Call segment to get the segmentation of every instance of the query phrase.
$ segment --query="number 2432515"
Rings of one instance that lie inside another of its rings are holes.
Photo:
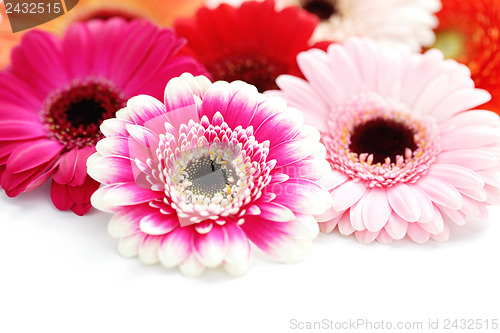
[[[6,9],[6,13],[9,14],[44,14],[44,13],[48,14],[52,13],[53,14],[57,14],[61,13],[62,9],[61,7],[61,3],[19,3],[15,4],[9,3],[5,3]]]

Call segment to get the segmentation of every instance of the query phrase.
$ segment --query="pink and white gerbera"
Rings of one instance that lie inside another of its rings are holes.
[[[124,107],[127,99],[142,92],[159,97],[163,95],[163,87],[169,79],[187,71],[196,74],[206,73],[203,67],[190,57],[179,54],[179,50],[185,43],[184,39],[178,38],[173,30],[159,28],[147,21],[137,20],[130,23],[117,17],[106,21],[95,20],[70,26],[62,39],[42,31],[31,31],[24,36],[21,43],[12,53],[12,64],[0,73],[0,168],[1,186],[10,197],[33,190],[52,177],[51,195],[54,205],[61,210],[71,210],[81,216],[91,208],[90,196],[100,185],[86,174],[86,159],[95,152],[95,145],[102,135],[98,129],[103,120],[114,116],[115,112]]]
[[[488,101],[491,97],[486,91],[474,88],[468,68],[451,60],[444,60],[441,52],[433,49],[422,55],[403,50],[380,49],[372,40],[351,39],[344,45],[331,45],[327,51],[312,50],[299,54],[298,62],[306,80],[290,76],[280,76],[276,82],[282,91],[268,93],[284,97],[290,105],[308,115],[307,122],[316,126],[322,134],[322,139],[327,149],[327,157],[334,171],[321,182],[328,188],[333,199],[333,205],[327,212],[318,216],[321,230],[330,233],[337,225],[340,232],[346,235],[354,233],[359,241],[367,243],[377,240],[385,244],[408,235],[416,243],[425,243],[429,238],[445,242],[449,236],[449,222],[464,224],[468,215],[487,218],[486,204],[500,203],[500,177],[499,173],[500,143],[500,123],[497,115],[489,111],[471,109]]]
[[[331,204],[331,195],[314,182],[331,172],[329,164],[325,159],[325,150],[318,131],[312,127],[303,125],[302,113],[287,106],[283,99],[263,97],[255,87],[239,81],[228,83],[221,80],[212,84],[206,77],[184,74],[169,81],[165,91],[165,104],[145,95],[134,97],[127,102],[127,107],[117,113],[117,118],[104,121],[100,128],[106,137],[97,144],[97,153],[88,159],[88,171],[91,177],[106,185],[93,194],[91,203],[98,209],[115,213],[109,225],[109,232],[114,237],[120,238],[119,249],[121,254],[128,257],[138,255],[145,264],[159,263],[167,267],[179,266],[183,274],[200,275],[206,267],[213,268],[222,265],[230,274],[242,274],[247,270],[251,256],[250,241],[272,256],[284,262],[300,260],[309,252],[311,241],[320,230],[313,216],[324,212]]]

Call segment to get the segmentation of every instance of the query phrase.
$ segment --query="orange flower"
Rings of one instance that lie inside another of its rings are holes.
[[[78,4],[73,10],[62,16],[38,27],[40,29],[57,33],[63,32],[69,24],[75,21],[84,21],[96,18],[102,18],[104,19],[115,16],[121,16],[129,19],[138,18],[147,18],[153,21],[160,26],[171,26],[175,19],[182,16],[190,16],[203,4],[204,0],[184,0],[182,1],[174,0],[80,0]],[[24,33],[17,33],[5,32],[10,30],[7,17],[3,17],[0,23],[0,69],[5,67],[10,61],[10,51],[19,41]],[[3,2],[0,6],[0,12],[5,16],[5,8]]]
[[[500,1],[496,0],[442,0],[442,10],[437,14],[440,23],[436,30],[436,42],[434,47],[441,49],[447,58],[453,58],[469,67],[476,87],[489,91],[492,95],[492,100],[481,107],[492,110],[500,115],[500,83],[499,79],[500,69]]]

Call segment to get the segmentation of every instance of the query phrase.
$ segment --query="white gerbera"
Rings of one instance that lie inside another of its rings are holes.
[[[431,46],[436,39],[432,29],[437,26],[438,21],[434,14],[441,8],[440,0],[299,0],[275,0],[277,8],[281,8],[292,5],[299,6],[318,16],[321,20],[312,38],[312,42],[323,41],[329,41],[342,42],[347,38],[352,36],[369,37],[385,45],[406,44],[414,51],[420,51],[421,46]],[[227,3],[235,7],[248,0],[206,0],[206,6],[214,7],[222,3]]]

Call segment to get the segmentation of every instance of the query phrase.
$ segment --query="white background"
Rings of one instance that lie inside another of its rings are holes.
[[[209,271],[199,278],[187,278],[176,270],[168,270],[158,265],[146,266],[137,259],[124,259],[117,252],[117,240],[109,237],[106,230],[110,215],[93,210],[84,217],[57,211],[49,201],[49,186],[11,200],[0,193],[0,332],[10,333],[25,332],[142,332],[299,332],[289,326],[292,319],[302,322],[327,320],[346,321],[359,318],[374,321],[424,321],[424,328],[429,319],[500,319],[500,208],[491,206],[489,221],[471,221],[463,227],[453,227],[450,242],[443,244],[432,242],[422,246],[405,240],[389,246],[380,244],[362,245],[350,237],[345,237],[338,234],[322,235],[316,240],[313,253],[302,264],[286,265],[268,261],[261,255],[255,254],[252,269],[242,278],[232,278],[220,270]]]

